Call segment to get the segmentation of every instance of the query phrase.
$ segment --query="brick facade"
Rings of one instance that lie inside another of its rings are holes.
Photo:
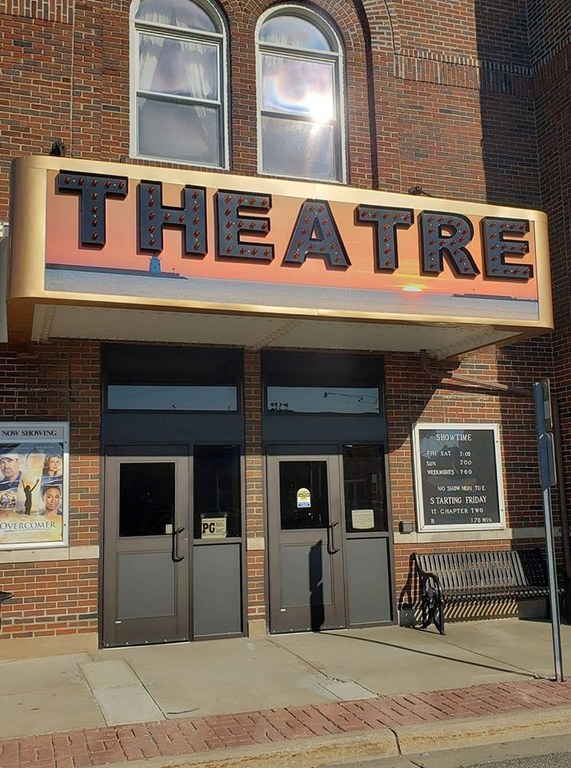
[[[571,499],[571,396],[569,316],[571,232],[568,224],[571,213],[571,10],[558,0],[512,0],[508,3],[472,2],[377,0],[340,4],[331,0],[310,3],[336,25],[345,48],[348,166],[348,184],[402,193],[419,184],[431,196],[543,209],[549,216],[556,323],[555,334],[515,345],[465,354],[454,372],[501,385],[496,388],[428,375],[417,356],[391,352],[385,356],[390,500],[395,541],[395,594],[398,603],[410,601],[410,554],[423,545],[398,535],[399,521],[415,522],[410,429],[417,420],[501,423],[508,535],[479,540],[445,537],[442,548],[509,547],[520,528],[527,544],[540,539],[528,531],[542,526],[542,498],[538,487],[533,405],[530,385],[540,377],[552,376],[560,407],[565,486]],[[47,153],[54,139],[64,141],[68,157],[129,162],[129,4],[120,0],[89,2],[65,0],[0,0],[3,57],[0,72],[0,102],[4,116],[0,140],[0,222],[8,219],[10,162],[18,156]],[[63,340],[24,348],[0,347],[1,421],[64,420],[71,426],[70,546],[63,560],[54,549],[44,559],[33,553],[12,562],[5,551],[0,558],[0,587],[17,594],[17,600],[2,607],[2,637],[7,638],[97,632],[101,573],[97,550],[101,537],[100,378],[98,341]],[[224,0],[223,8],[230,32],[231,172],[252,176],[257,175],[257,139],[254,35],[258,18],[273,4],[260,0]],[[245,352],[247,572],[247,619],[252,622],[267,620],[263,458],[261,435],[261,387],[259,351]]]
[[[0,374],[3,396],[2,421],[70,421],[73,450],[71,456],[70,507],[70,546],[65,559],[61,559],[61,550],[27,550],[16,559],[4,551],[0,569],[3,588],[18,595],[18,601],[7,605],[3,609],[2,634],[3,638],[22,638],[93,632],[97,631],[98,617],[99,564],[96,553],[100,535],[100,427],[99,343],[84,341],[59,341],[24,350],[4,349],[3,354],[3,368]]]
[[[531,33],[530,37],[535,79],[537,114],[537,136],[539,156],[541,202],[543,209],[549,214],[553,296],[556,328],[553,337],[554,377],[560,417],[564,494],[567,500],[571,491],[571,421],[570,417],[571,383],[569,366],[571,317],[569,300],[571,285],[568,264],[571,247],[571,231],[569,225],[571,206],[571,191],[569,181],[571,174],[571,139],[569,133],[571,121],[571,10],[566,3],[550,2],[531,2],[530,7]]]

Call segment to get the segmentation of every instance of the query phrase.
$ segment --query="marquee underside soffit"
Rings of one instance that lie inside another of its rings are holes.
[[[60,338],[76,338],[151,342],[160,343],[230,345],[256,349],[267,348],[293,348],[417,353],[424,349],[431,356],[441,359],[489,345],[519,338],[522,332],[488,325],[450,324],[410,324],[363,322],[286,316],[255,316],[219,313],[154,311],[125,308],[38,304],[34,308],[31,340],[37,342]]]

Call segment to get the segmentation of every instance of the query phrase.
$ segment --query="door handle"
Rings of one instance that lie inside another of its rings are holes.
[[[179,557],[178,550],[178,535],[185,531],[185,527],[180,527],[173,531],[172,538],[172,558],[173,562],[179,562],[183,560],[185,555]]]
[[[332,555],[338,552],[340,550],[334,546],[334,534],[333,529],[339,524],[338,521],[330,524],[327,528],[327,550],[328,554]]]

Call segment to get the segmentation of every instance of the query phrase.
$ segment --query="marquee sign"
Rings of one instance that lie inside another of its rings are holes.
[[[328,185],[120,164],[94,163],[66,158],[24,158],[14,162],[15,221],[36,219],[38,227],[13,227],[11,297],[77,298],[108,302],[144,299],[146,306],[225,308],[261,313],[275,310],[292,313],[315,307],[347,317],[411,321],[476,322],[522,328],[551,328],[546,218],[539,212]]]
[[[530,242],[520,236],[529,234],[530,220],[487,216],[481,219],[480,268],[469,249],[474,239],[474,227],[471,218],[441,210],[419,212],[417,225],[421,236],[419,272],[427,275],[443,273],[445,258],[456,276],[475,277],[482,272],[491,280],[529,281],[534,275],[532,264],[515,260],[530,253]],[[136,187],[137,253],[161,254],[165,251],[165,229],[179,230],[182,237],[181,258],[206,257],[210,251],[207,244],[208,218],[205,189],[187,184],[180,191],[181,205],[165,205],[162,182],[140,182]],[[245,190],[215,190],[213,197],[216,241],[214,259],[272,261],[276,258],[276,246],[272,238],[272,196]],[[331,205],[326,199],[299,200],[299,206],[288,242],[281,255],[283,265],[302,264],[309,258],[321,259],[331,270],[346,270],[352,265]],[[129,178],[76,173],[64,171],[56,175],[57,194],[74,193],[79,199],[79,241],[82,248],[105,247],[107,243],[106,228],[108,198],[126,199],[129,188]],[[414,220],[414,210],[361,204],[353,208],[355,226],[369,226],[372,231],[371,271],[393,272],[399,268],[397,230],[411,228]]]

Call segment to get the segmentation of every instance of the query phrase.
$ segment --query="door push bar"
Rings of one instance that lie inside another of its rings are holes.
[[[173,531],[172,538],[172,558],[173,562],[179,562],[183,560],[185,555],[179,557],[178,550],[178,535],[185,531],[185,527],[180,527]]]
[[[328,554],[332,555],[338,552],[340,550],[334,546],[334,535],[333,531],[334,527],[338,525],[338,521],[330,524],[327,528],[327,550]]]

